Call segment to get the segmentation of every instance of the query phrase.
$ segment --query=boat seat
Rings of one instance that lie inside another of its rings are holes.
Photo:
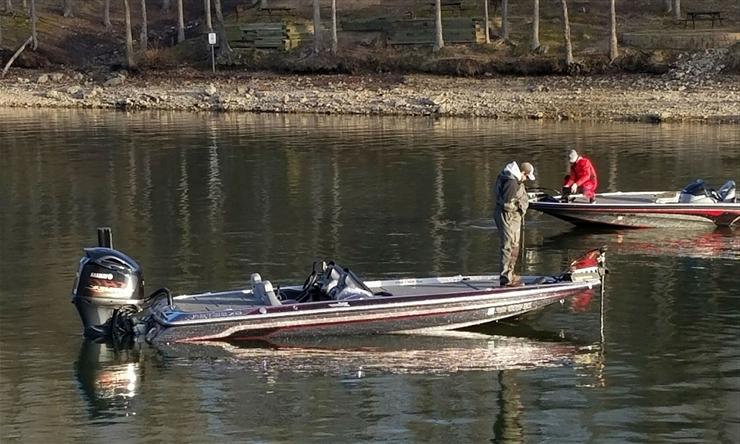
[[[269,306],[280,306],[282,303],[275,294],[272,284],[268,281],[262,281],[261,276],[257,273],[251,274],[252,288],[252,293],[259,303]]]
[[[719,202],[734,202],[736,198],[736,185],[733,180],[729,180],[724,184],[717,191],[717,198]]]

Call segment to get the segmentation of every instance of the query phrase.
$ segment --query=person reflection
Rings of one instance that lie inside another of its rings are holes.
[[[140,347],[135,344],[126,349],[116,349],[105,343],[97,343],[86,339],[81,345],[79,356],[75,364],[75,373],[83,398],[87,401],[89,414],[92,419],[136,415],[134,401],[138,393],[141,376]]]

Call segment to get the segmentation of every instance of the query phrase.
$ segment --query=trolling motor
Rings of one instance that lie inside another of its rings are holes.
[[[137,262],[121,252],[113,249],[111,228],[98,228],[98,247],[84,249],[85,255],[80,260],[72,293],[72,301],[75,305],[82,320],[85,337],[98,337],[111,335],[111,326],[117,323],[112,321],[122,313],[128,315],[138,312],[145,301],[143,273]]]

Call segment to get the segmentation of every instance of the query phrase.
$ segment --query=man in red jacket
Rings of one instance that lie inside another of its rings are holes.
[[[571,149],[568,154],[568,159],[570,163],[570,174],[566,176],[563,188],[563,196],[570,194],[574,194],[580,191],[592,204],[595,200],[595,194],[598,183],[597,173],[591,161],[587,158],[578,154],[575,149]]]

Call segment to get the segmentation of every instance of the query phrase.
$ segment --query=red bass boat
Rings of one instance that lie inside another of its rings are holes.
[[[617,192],[596,194],[595,202],[591,203],[580,194],[566,196],[556,195],[552,196],[544,192],[530,193],[530,208],[577,225],[590,225],[619,228],[685,228],[721,226],[728,227],[737,225],[740,221],[740,205],[735,198],[735,183],[730,181],[717,191],[709,190],[703,187],[703,181],[698,181],[680,191],[640,192]]]

